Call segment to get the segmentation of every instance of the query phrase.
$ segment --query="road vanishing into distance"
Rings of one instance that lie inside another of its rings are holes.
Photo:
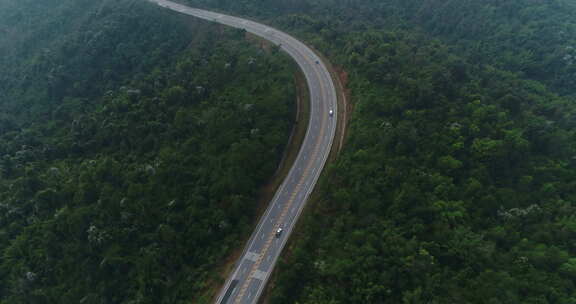
[[[244,30],[267,40],[278,46],[295,60],[305,75],[310,95],[310,117],[306,135],[294,164],[285,178],[262,217],[216,299],[216,304],[239,303],[247,304],[257,302],[263,290],[281,252],[306,202],[316,183],[329,155],[335,135],[337,120],[337,97],[334,83],[328,70],[316,54],[301,42],[287,34],[265,25],[236,17],[189,7],[166,0],[147,0],[173,11]],[[279,228],[283,229],[278,233]]]

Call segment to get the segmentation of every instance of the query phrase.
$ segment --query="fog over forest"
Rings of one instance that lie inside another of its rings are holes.
[[[343,149],[329,161],[268,283],[262,302],[311,304],[380,303],[576,304],[576,3],[572,0],[456,0],[177,0],[182,4],[256,20],[291,34],[318,51],[334,67],[347,95],[347,127]],[[176,14],[143,0],[0,0],[0,304],[80,303],[84,304],[211,303],[265,208],[265,199],[298,121],[296,103],[302,76],[288,54],[239,30]]]

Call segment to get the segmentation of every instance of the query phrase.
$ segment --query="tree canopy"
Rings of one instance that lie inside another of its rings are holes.
[[[571,269],[576,252],[572,242],[576,177],[574,118],[574,37],[576,6],[573,1],[411,1],[311,1],[212,1],[188,0],[187,2],[261,18],[300,37],[321,51],[347,75],[353,109],[348,140],[342,153],[322,178],[316,199],[307,210],[270,286],[269,299],[271,303],[574,303],[576,289]]]
[[[576,303],[576,205],[576,104],[574,98],[576,6],[573,1],[307,0],[181,0],[185,3],[260,19],[293,34],[324,53],[347,79],[352,109],[346,146],[321,178],[315,198],[306,210],[270,283],[269,303]],[[294,91],[292,84],[293,67],[282,53],[264,51],[243,40],[244,32],[198,22],[166,12],[141,1],[23,1],[0,1],[0,173],[0,303],[208,303],[207,291],[218,278],[219,265],[246,239],[257,216],[257,189],[268,180],[276,168],[292,124]]]
[[[162,11],[148,3],[140,1],[70,1],[41,2],[2,1],[0,20],[10,23],[2,41],[10,41],[0,67],[3,71],[0,130],[0,303],[172,303],[207,302],[208,284],[217,278],[217,270],[232,250],[239,247],[255,221],[259,190],[270,179],[279,163],[293,123],[295,94],[293,83],[294,66],[286,55],[265,51],[244,38],[244,33]],[[22,39],[10,40],[14,34]]]

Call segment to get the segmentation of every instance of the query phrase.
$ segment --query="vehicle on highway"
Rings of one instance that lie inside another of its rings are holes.
[[[273,270],[300,213],[307,201],[309,192],[314,188],[326,163],[335,135],[337,117],[326,119],[325,109],[329,109],[328,114],[332,117],[337,108],[336,89],[328,70],[320,61],[320,57],[305,45],[287,34],[272,28],[243,19],[188,7],[169,0],[148,0],[160,4],[169,3],[168,8],[175,11],[236,28],[243,29],[270,42],[279,50],[284,51],[293,58],[305,76],[309,92],[310,111],[308,129],[292,168],[313,168],[313,170],[290,170],[264,213],[244,249],[244,254],[238,258],[235,269],[225,281],[215,303],[257,303],[269,279],[269,275]],[[285,238],[282,232],[285,225],[288,230]],[[293,215],[286,211],[292,209]],[[306,153],[312,151],[311,157]]]

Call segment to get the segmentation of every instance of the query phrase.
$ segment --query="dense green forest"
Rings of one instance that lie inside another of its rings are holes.
[[[320,188],[319,199],[309,209],[289,257],[279,269],[277,284],[272,293],[273,303],[575,303],[576,251],[573,240],[576,235],[576,134],[574,130],[576,110],[574,100],[553,94],[541,84],[493,67],[473,65],[451,54],[446,46],[421,35],[402,31],[371,31],[351,34],[346,38],[350,50],[357,50],[348,63],[355,106],[348,144],[340,157],[331,167]],[[373,62],[381,63],[385,70],[373,68]]]
[[[179,2],[260,19],[291,33],[318,49],[347,73],[353,110],[345,149],[327,169],[275,273],[267,295],[269,303],[487,303],[576,304],[576,93],[576,3],[569,0],[454,1],[438,0],[183,0]],[[257,189],[272,176],[290,131],[294,94],[291,63],[283,54],[264,52],[244,41],[242,33],[176,16],[139,1],[29,1],[0,0],[0,267],[0,303],[203,303],[207,284],[217,281],[220,263],[242,244],[255,220]]]
[[[263,50],[245,39],[243,32],[201,22],[164,11],[144,1],[89,1],[67,0],[40,1],[2,0],[0,4],[0,201],[0,303],[175,303],[206,302],[207,285],[218,278],[218,269],[229,254],[239,247],[255,221],[259,190],[272,176],[280,160],[293,123],[295,94],[293,65],[285,54]]]
[[[320,50],[347,72],[354,111],[347,146],[323,177],[315,201],[308,208],[271,285],[268,301],[275,303],[576,303],[576,162],[576,103],[574,89],[576,74],[576,4],[572,1],[438,1],[305,1],[213,1],[189,0],[188,2],[260,18],[297,35]]]
[[[214,8],[247,16],[255,16],[294,33],[323,51],[331,48],[339,52],[343,49],[334,45],[343,43],[346,34],[352,31],[363,32],[368,29],[401,29],[420,32],[428,36],[448,42],[449,47],[475,64],[480,63],[493,65],[506,70],[521,73],[524,77],[540,81],[562,94],[573,94],[572,87],[576,86],[576,2],[569,0],[553,0],[549,1],[521,0],[500,1],[494,0],[351,0],[294,0],[272,1],[246,0],[178,0],[181,2],[208,8]]]

